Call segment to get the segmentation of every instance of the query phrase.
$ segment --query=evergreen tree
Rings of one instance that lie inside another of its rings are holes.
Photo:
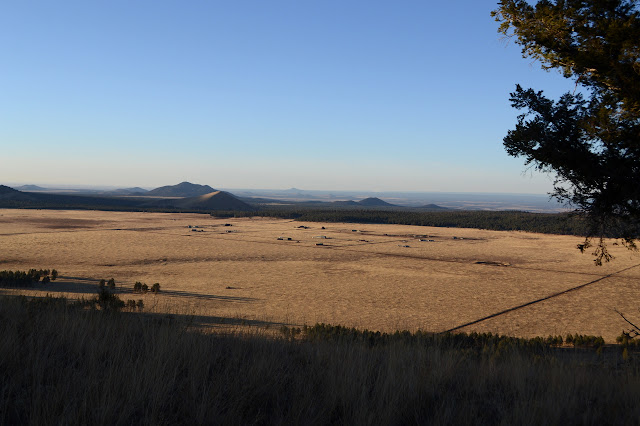
[[[576,82],[576,91],[565,94],[556,101],[547,98],[542,92],[517,86],[510,99],[513,107],[524,111],[513,130],[509,130],[503,142],[508,155],[525,158],[525,163],[541,171],[556,173],[553,196],[571,204],[589,220],[588,238],[578,247],[582,250],[590,247],[593,236],[599,239],[594,253],[597,265],[610,259],[603,237],[612,232],[630,248],[636,249],[635,241],[640,237],[640,20],[637,1],[623,0],[540,0],[534,6],[523,0],[502,0],[492,14],[500,24],[499,32],[515,40],[522,48],[523,56],[537,59],[544,70],[556,69]]]

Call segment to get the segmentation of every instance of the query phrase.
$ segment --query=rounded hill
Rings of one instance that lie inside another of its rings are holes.
[[[390,207],[395,205],[386,202],[376,197],[370,197],[359,201],[358,204],[363,206],[378,207]]]
[[[155,197],[193,197],[207,194],[217,191],[208,185],[201,185],[188,182],[182,182],[178,184],[160,187],[152,190],[145,193],[146,196]]]
[[[176,205],[177,206],[184,209],[205,210],[235,210],[248,211],[254,209],[250,205],[240,200],[228,192],[222,191],[213,191],[213,192],[198,196],[186,198],[181,200],[177,200]]]

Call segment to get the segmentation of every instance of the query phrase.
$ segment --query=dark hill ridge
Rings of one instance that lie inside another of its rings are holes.
[[[0,200],[23,201],[30,201],[33,199],[32,194],[25,193],[4,185],[0,185]]]
[[[370,197],[359,201],[358,204],[363,206],[380,207],[391,207],[395,205],[386,202],[376,197]]]
[[[194,197],[211,193],[217,191],[208,185],[193,184],[189,182],[183,182],[176,185],[160,187],[144,193],[147,196],[156,197]]]
[[[146,195],[149,191],[145,189],[138,187],[135,187],[131,188],[121,188],[111,191],[107,192],[110,194],[115,195]]]
[[[346,201],[336,201],[332,202],[333,205],[342,206],[357,206],[359,205],[357,202],[350,200]]]
[[[173,208],[189,210],[201,210],[206,211],[210,210],[243,211],[249,211],[255,208],[237,198],[228,192],[220,191],[213,191],[209,193],[197,196],[178,199],[164,199],[154,200],[144,205],[149,207],[166,208]]]
[[[0,185],[0,195],[14,193],[18,193],[21,192],[15,189],[4,185]]]
[[[420,206],[419,209],[428,210],[449,210],[449,208],[440,206],[435,204],[426,204],[428,205]]]
[[[210,193],[194,197],[184,199],[179,202],[179,207],[186,209],[211,210],[239,210],[246,211],[254,209],[250,205],[240,200],[230,193],[223,191],[215,191]]]
[[[355,207],[359,206],[370,207],[393,207],[394,205],[386,202],[378,198],[374,197],[370,197],[359,201],[347,200],[349,201],[335,201],[331,202],[331,205],[339,206],[344,207]]]
[[[16,189],[22,191],[46,191],[46,188],[45,188],[35,185],[27,184],[29,185],[25,185],[15,188]]]

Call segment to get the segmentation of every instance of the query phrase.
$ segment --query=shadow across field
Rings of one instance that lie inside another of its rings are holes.
[[[84,297],[97,294],[99,279],[83,277],[67,276],[61,276],[55,281],[47,284],[37,283],[31,286],[25,287],[8,287],[11,289],[35,290],[52,294],[66,293],[71,294],[77,294]],[[200,300],[208,300],[223,301],[239,303],[250,303],[259,300],[257,298],[196,293],[184,291],[170,290],[161,290],[160,296],[177,297]],[[117,295],[141,295],[138,293],[134,293],[131,289],[122,287],[120,284],[113,292]]]
[[[265,329],[278,329],[284,325],[289,326],[293,325],[282,322],[275,322],[263,320],[248,319],[236,317],[215,316],[203,315],[173,314],[155,313],[144,312],[144,316],[158,322],[175,322],[179,324],[184,324],[195,327],[214,327],[218,328],[235,327],[257,327]],[[126,315],[139,315],[138,313],[130,312],[122,312]]]
[[[166,290],[162,290],[161,294],[165,296],[181,297],[198,299],[203,300],[216,300],[238,302],[243,302],[245,303],[257,301],[260,299],[250,297],[232,296],[214,295],[197,293],[182,291]]]
[[[490,315],[465,323],[441,332],[442,333],[449,333],[460,330],[464,328],[484,321],[493,318],[539,303],[548,300],[558,297],[565,294],[579,290],[604,280],[613,276],[640,266],[640,263],[617,271],[580,285],[558,292],[552,294],[545,297],[541,298],[512,307]]]

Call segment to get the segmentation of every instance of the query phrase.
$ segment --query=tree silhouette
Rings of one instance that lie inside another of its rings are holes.
[[[637,179],[640,174],[640,21],[636,2],[624,0],[540,0],[533,6],[522,0],[502,0],[492,14],[500,24],[499,32],[522,46],[523,56],[538,59],[543,69],[559,69],[566,78],[574,79],[582,93],[566,93],[556,101],[548,99],[542,92],[517,86],[510,99],[513,107],[524,112],[519,116],[515,129],[509,131],[503,141],[508,155],[524,158],[526,164],[538,170],[556,174],[553,196],[576,207],[576,211],[588,219],[589,226],[585,242],[577,247],[583,251],[591,246],[593,236],[599,239],[594,252],[596,265],[611,259],[603,237],[614,233],[628,248],[637,249],[635,242],[640,236],[640,186]]]

